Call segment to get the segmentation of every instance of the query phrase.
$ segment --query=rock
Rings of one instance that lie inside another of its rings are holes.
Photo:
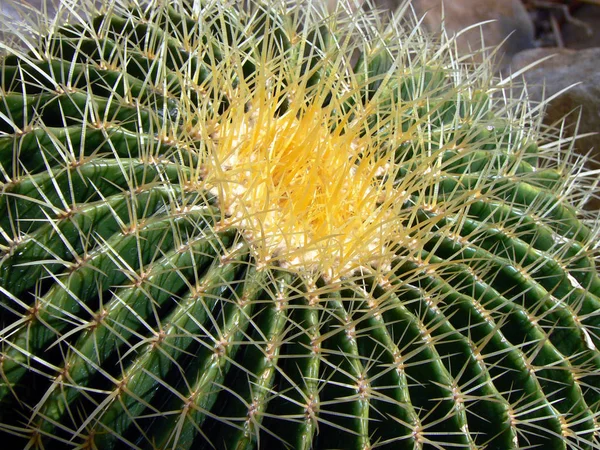
[[[578,49],[594,47],[600,47],[600,6],[590,4],[583,5],[572,14],[574,20],[567,20],[564,24],[561,31],[565,47],[570,48]]]
[[[576,83],[581,83],[563,92],[548,105],[544,121],[549,124],[557,122],[564,116],[575,111],[581,107],[581,118],[579,126],[579,133],[600,132],[600,47],[588,49],[578,50],[559,48],[544,48],[527,50],[516,55],[511,62],[511,68],[513,72],[525,67],[542,58],[553,55],[553,57],[533,67],[524,73],[524,77],[530,99],[534,101],[541,101],[543,97],[547,98]],[[595,154],[600,156],[600,135],[579,139],[576,145],[582,153],[595,148]],[[568,123],[572,126],[577,118],[577,114],[571,114]]]
[[[578,134],[591,133],[597,134],[575,140],[575,148],[578,153],[591,156],[594,160],[587,162],[590,169],[600,169],[600,101],[600,47],[581,50],[558,48],[543,48],[524,51],[516,55],[511,62],[511,70],[514,72],[550,55],[554,56],[526,71],[524,77],[530,100],[537,102],[550,97],[574,84],[579,83],[559,95],[548,104],[543,120],[547,125],[558,124],[566,115],[566,136],[573,136],[580,112]],[[600,200],[596,200],[594,206],[600,206]]]
[[[494,48],[501,44],[506,39],[496,59],[497,67],[504,67],[517,52],[534,47],[534,26],[521,0],[444,0],[442,9],[442,0],[413,0],[412,4],[418,17],[424,16],[423,24],[428,31],[435,33],[441,31],[442,17],[443,13],[446,32],[450,35],[456,34],[468,27],[485,21],[494,20],[494,22],[484,24],[482,28],[476,27],[460,35],[458,39],[458,49],[461,54],[466,55],[479,50],[484,46]]]
[[[60,0],[0,0],[0,41],[10,47],[18,47],[22,45],[22,37],[33,39],[35,41],[36,39],[34,30],[39,30],[43,23],[47,23],[53,21],[56,17],[58,11],[60,11],[59,22],[64,22],[70,14],[75,14],[81,18],[91,17],[94,8],[89,5],[93,2],[86,2],[85,8],[78,7],[78,2],[71,3],[70,7],[58,7]],[[103,4],[108,5],[105,0],[94,0],[95,9],[100,10]],[[143,4],[143,2],[138,0],[138,4]],[[4,53],[0,49],[0,54]]]
[[[7,26],[14,25],[14,21],[22,21],[26,22],[28,17],[34,12],[42,10],[44,6],[44,0],[32,0],[26,1],[22,0],[10,1],[6,1],[0,0],[0,14],[4,17],[12,20],[2,25]],[[53,2],[47,1],[45,7],[45,11],[48,17],[52,17],[55,13],[56,9]]]

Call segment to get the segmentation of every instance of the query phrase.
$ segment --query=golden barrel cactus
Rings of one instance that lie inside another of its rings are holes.
[[[560,132],[541,128],[535,107],[512,95],[510,80],[494,81],[487,65],[470,66],[455,55],[452,40],[432,40],[410,21],[407,3],[385,27],[375,13],[356,11],[343,3],[330,15],[318,3],[251,3],[243,7],[220,0],[108,1],[97,11],[90,0],[75,8],[72,1],[61,0],[56,20],[47,18],[2,45],[0,84],[0,437],[12,449],[396,449],[509,448],[600,449],[600,281],[596,267],[600,220],[581,210],[593,187]]]

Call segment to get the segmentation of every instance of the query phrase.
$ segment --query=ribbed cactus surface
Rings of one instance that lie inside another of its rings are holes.
[[[453,54],[451,41],[433,42],[399,16],[384,30],[376,15],[347,11],[330,17],[312,4],[251,4],[245,9],[218,1],[127,3],[121,0],[107,4],[90,20],[62,4],[59,13],[70,17],[63,25],[52,24],[7,49],[0,71],[0,436],[6,448],[81,449],[238,449],[513,448],[600,449],[600,281],[596,269],[599,221],[585,217],[578,206],[591,193],[564,143],[550,130],[540,131],[532,108],[492,80],[484,67],[468,67]]]

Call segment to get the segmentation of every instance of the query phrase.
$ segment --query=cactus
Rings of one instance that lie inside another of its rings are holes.
[[[374,12],[353,11],[344,3],[331,15],[315,4],[252,3],[243,8],[213,0],[138,3],[112,0],[97,11],[84,1],[91,19],[62,0],[57,18],[21,34],[21,41],[2,45],[0,125],[0,433],[7,448],[82,449],[238,449],[513,448],[600,449],[600,282],[596,267],[599,221],[581,207],[593,195],[589,175],[579,170],[572,146],[557,130],[540,128],[539,108],[511,95],[510,82],[494,80],[486,63],[474,67],[455,56],[452,40],[427,38],[411,21],[407,3],[387,26]]]

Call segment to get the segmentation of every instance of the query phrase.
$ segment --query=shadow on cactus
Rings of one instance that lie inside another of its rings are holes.
[[[536,110],[491,79],[486,66],[468,67],[452,53],[452,41],[434,42],[409,26],[407,7],[386,28],[370,13],[348,11],[330,16],[314,5],[251,5],[247,11],[218,2],[108,3],[89,20],[62,1],[56,21],[22,35],[23,44],[3,45],[0,112],[0,435],[9,448],[80,449],[179,449],[572,448],[600,449],[600,282],[596,269],[599,222],[580,208],[593,193],[586,174],[576,172],[572,153],[555,131],[540,131]]]

